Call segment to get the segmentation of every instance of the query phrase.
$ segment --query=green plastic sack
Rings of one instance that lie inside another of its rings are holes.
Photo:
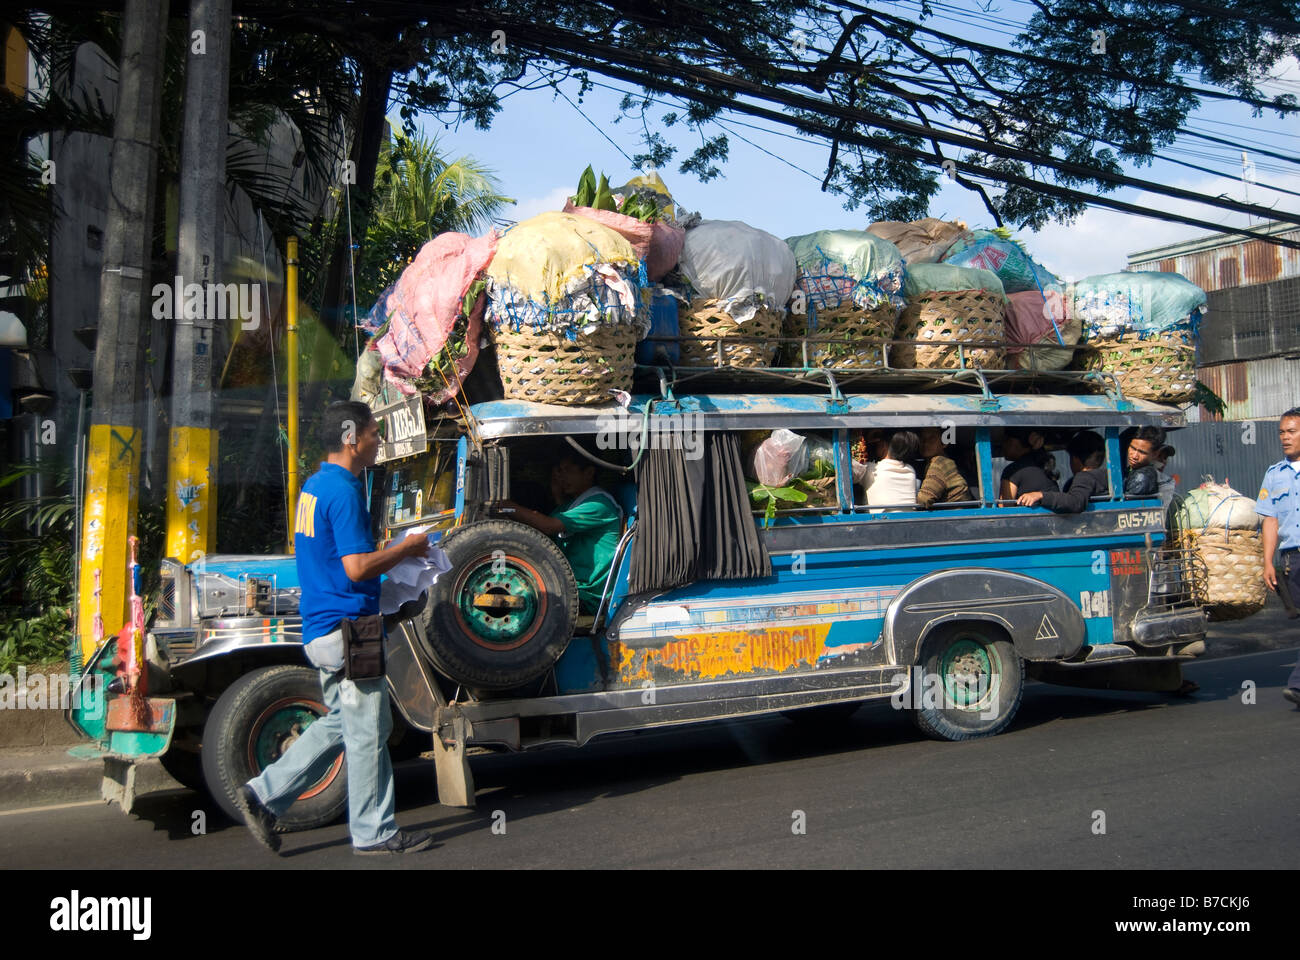
[[[804,235],[787,238],[786,242],[790,246],[801,269],[817,268],[827,260],[842,265],[848,274],[857,280],[880,280],[892,274],[902,275],[902,255],[893,243],[865,231],[857,230],[823,230]]]
[[[798,288],[807,298],[811,310],[834,309],[850,301],[861,309],[872,309],[886,302],[892,303],[899,310],[903,305],[901,294],[904,270],[901,253],[894,244],[865,231],[853,230],[824,230],[786,239],[799,267]]]
[[[991,271],[957,266],[945,263],[919,263],[907,268],[903,292],[905,299],[909,301],[923,294],[940,291],[985,290],[1005,299],[1005,292],[999,277]]]

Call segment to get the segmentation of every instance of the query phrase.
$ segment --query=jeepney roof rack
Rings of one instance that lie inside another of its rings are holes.
[[[828,391],[831,403],[843,401],[843,388],[856,388],[865,392],[922,392],[972,389],[979,392],[983,401],[996,402],[995,388],[1004,393],[1104,393],[1119,411],[1131,409],[1131,402],[1124,396],[1118,376],[1107,370],[982,369],[970,361],[967,349],[993,346],[1004,347],[1003,342],[979,341],[957,342],[957,368],[902,368],[890,363],[890,348],[904,343],[927,345],[926,341],[890,340],[862,338],[854,343],[879,343],[881,359],[879,363],[859,364],[836,362],[833,367],[810,363],[810,338],[699,338],[712,341],[718,362],[710,365],[636,364],[638,379],[650,376],[657,380],[660,398],[673,401],[678,390],[690,383],[690,392],[767,392],[763,387],[801,388],[798,392]],[[770,349],[774,341],[779,347],[797,343],[804,364],[789,366],[741,366],[727,363],[724,349],[755,342]],[[1028,345],[1024,350],[1032,365],[1037,350],[1086,349],[1086,346],[1069,347]],[[675,338],[651,338],[652,342],[675,342]],[[826,342],[818,342],[815,347],[825,350]]]

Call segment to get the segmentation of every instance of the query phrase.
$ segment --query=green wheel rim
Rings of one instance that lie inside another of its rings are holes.
[[[483,562],[473,568],[463,577],[457,596],[457,604],[464,621],[479,640],[503,647],[515,647],[536,629],[536,620],[541,606],[539,589],[533,571],[507,558]]]
[[[978,709],[996,696],[1000,682],[1001,665],[995,652],[978,640],[968,637],[961,637],[950,644],[942,656],[939,669],[943,684],[946,705],[951,705],[958,709],[971,710]]]

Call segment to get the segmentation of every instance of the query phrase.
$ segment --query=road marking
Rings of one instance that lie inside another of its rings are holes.
[[[103,805],[107,802],[100,799],[94,800],[44,805],[0,811],[0,817],[37,812],[42,812],[96,805]]]

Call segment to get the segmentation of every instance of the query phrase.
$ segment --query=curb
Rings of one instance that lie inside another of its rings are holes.
[[[5,757],[0,772],[0,812],[54,804],[100,800],[104,766],[101,759],[80,760],[69,756],[63,751],[45,750],[24,755]],[[157,759],[141,761],[136,769],[136,795],[162,790],[185,789],[166,773]]]

